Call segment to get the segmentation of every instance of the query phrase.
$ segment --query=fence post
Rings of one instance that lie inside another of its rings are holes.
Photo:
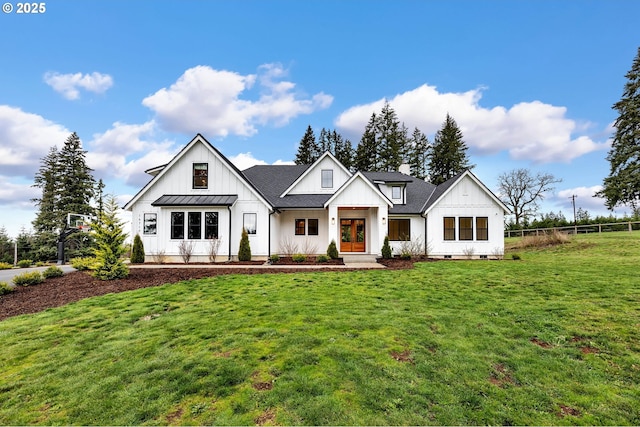
[[[628,224],[628,228],[629,232],[632,232],[632,224],[630,221]]]

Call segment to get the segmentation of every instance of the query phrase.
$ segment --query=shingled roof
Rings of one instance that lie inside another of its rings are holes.
[[[424,211],[424,207],[427,201],[436,189],[435,185],[411,176],[398,172],[364,172],[365,177],[375,184],[383,183],[387,184],[400,183],[406,184],[406,204],[397,204],[389,209],[389,214],[420,214]]]

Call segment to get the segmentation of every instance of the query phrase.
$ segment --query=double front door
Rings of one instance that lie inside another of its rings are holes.
[[[365,252],[366,245],[365,238],[365,219],[340,219],[341,235],[340,252]]]

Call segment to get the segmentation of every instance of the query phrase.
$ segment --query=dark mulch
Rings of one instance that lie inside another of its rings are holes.
[[[0,320],[19,315],[39,312],[52,307],[57,307],[89,297],[138,289],[183,281],[228,274],[302,273],[309,272],[309,268],[295,268],[281,269],[276,267],[266,268],[251,268],[248,264],[247,268],[131,268],[128,278],[106,281],[102,281],[94,278],[87,272],[78,271],[69,273],[61,277],[51,278],[36,286],[24,287],[20,286],[13,292],[0,297]],[[387,268],[394,269],[413,268],[412,261],[397,260],[385,260]],[[345,271],[344,268],[323,267],[320,271]]]

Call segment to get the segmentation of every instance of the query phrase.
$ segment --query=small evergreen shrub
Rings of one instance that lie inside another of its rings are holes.
[[[56,266],[51,266],[44,270],[42,274],[45,279],[63,276],[64,273],[62,269]]]
[[[26,259],[18,261],[17,265],[21,268],[26,268],[30,267],[33,263],[33,261],[28,259]]]
[[[93,257],[80,257],[78,258],[72,258],[70,261],[71,266],[77,270],[81,271],[88,270],[93,270],[95,267],[96,259]]]
[[[325,263],[329,261],[329,257],[326,255],[319,255],[318,257],[317,255],[316,262],[319,263]]]
[[[400,254],[400,258],[403,260],[409,260],[413,257],[412,256],[410,252],[403,252]]]
[[[513,253],[511,256],[512,260],[520,260],[522,259],[520,254],[516,253]]]
[[[339,256],[335,240],[332,240],[328,247],[327,252],[327,256],[332,259],[337,259]]]
[[[306,261],[306,255],[302,254],[295,254],[292,256],[292,260],[297,263],[301,263],[305,261]]]
[[[0,262],[0,270],[2,270],[11,269],[13,266],[11,264],[4,262]]]
[[[388,236],[385,236],[383,246],[381,250],[382,256],[385,259],[390,259],[392,256],[392,252],[391,248],[389,244],[389,240]]]
[[[140,264],[145,262],[145,256],[144,247],[141,239],[139,235],[140,234],[136,234],[134,238],[132,251],[130,261],[134,264]]]
[[[277,254],[274,254],[270,256],[270,259],[272,263],[275,263],[279,262],[280,258],[281,257]]]
[[[250,244],[247,231],[243,227],[238,255],[239,261],[251,261],[251,251]]]
[[[15,291],[15,290],[11,285],[6,282],[0,282],[0,295],[8,294],[9,293]]]
[[[14,284],[18,286],[27,286],[36,285],[42,283],[44,279],[43,275],[38,271],[31,271],[33,272],[28,272],[15,276],[13,279]]]

